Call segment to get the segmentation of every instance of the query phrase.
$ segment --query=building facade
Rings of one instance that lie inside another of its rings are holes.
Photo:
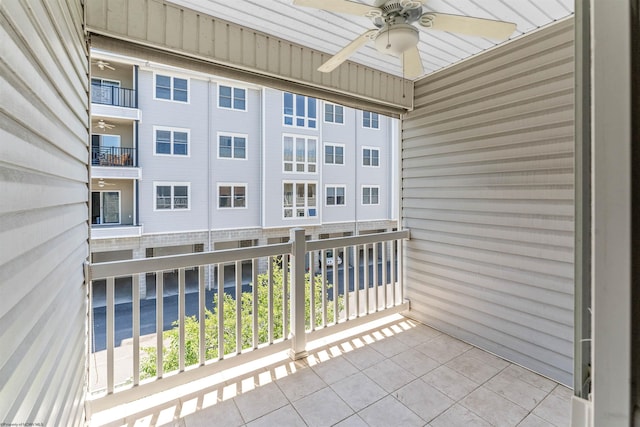
[[[396,199],[398,122],[392,118],[274,89],[221,79],[215,76],[95,51],[92,63],[91,243],[92,261],[98,262],[226,249],[288,241],[290,228],[303,226],[310,240],[393,230],[397,225]]]

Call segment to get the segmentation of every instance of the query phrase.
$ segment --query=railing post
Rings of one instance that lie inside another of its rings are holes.
[[[292,330],[290,356],[292,360],[297,360],[307,356],[306,345],[305,316],[305,259],[306,251],[305,230],[302,228],[295,228],[290,231],[290,238],[292,243],[291,270],[291,332]]]

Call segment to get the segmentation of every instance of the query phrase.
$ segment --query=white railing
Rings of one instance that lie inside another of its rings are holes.
[[[90,340],[92,348],[90,375],[93,411],[104,409],[119,403],[157,392],[266,355],[268,351],[280,351],[288,348],[293,359],[306,356],[306,341],[344,329],[377,315],[407,309],[402,283],[402,240],[410,238],[408,230],[305,242],[304,229],[292,229],[289,243],[181,255],[92,264],[88,267],[90,280]],[[153,276],[146,273],[155,274],[155,302],[140,299],[140,277],[153,281]],[[131,291],[128,297],[116,293],[116,278],[131,282]],[[175,317],[172,331],[166,332],[168,317]],[[327,250],[333,254],[333,266],[327,266]],[[174,309],[164,304],[176,300],[177,316]],[[140,331],[150,323],[154,325],[152,332]],[[105,306],[96,303],[101,297]],[[116,304],[116,296],[121,298],[120,304]],[[105,336],[99,344],[97,336]]]

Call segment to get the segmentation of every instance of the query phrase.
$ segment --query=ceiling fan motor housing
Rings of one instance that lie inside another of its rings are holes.
[[[382,53],[399,56],[407,50],[416,46],[419,40],[419,32],[415,27],[409,24],[395,24],[395,25],[382,28],[375,39],[375,48]]]

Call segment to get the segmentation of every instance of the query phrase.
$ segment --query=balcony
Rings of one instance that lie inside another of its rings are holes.
[[[94,146],[92,149],[92,166],[123,167],[136,167],[135,151],[135,148],[101,146]]]
[[[91,87],[92,103],[107,105],[130,108],[137,108],[136,92],[134,89],[122,88],[118,86],[92,83]]]
[[[107,84],[91,83],[91,90],[92,115],[107,117],[137,120],[141,120],[141,113],[137,105],[137,98],[135,90]]]
[[[289,243],[175,256],[94,264],[88,269],[92,281],[107,280],[103,307],[90,309],[92,351],[89,384],[91,395],[87,404],[91,425],[205,425],[212,420],[224,420],[226,425],[426,425],[531,425],[568,426],[572,391],[563,386],[401,315],[408,310],[402,283],[402,241],[410,237],[407,231],[305,242],[303,229],[294,229]],[[155,298],[140,301],[140,277],[144,274],[155,289]],[[344,255],[342,265],[317,269],[320,260],[325,267],[327,250]],[[115,290],[116,277],[132,277],[129,298]],[[246,261],[252,262],[251,283],[244,283],[241,265]],[[230,286],[216,286],[229,282],[224,265],[235,266]]]

